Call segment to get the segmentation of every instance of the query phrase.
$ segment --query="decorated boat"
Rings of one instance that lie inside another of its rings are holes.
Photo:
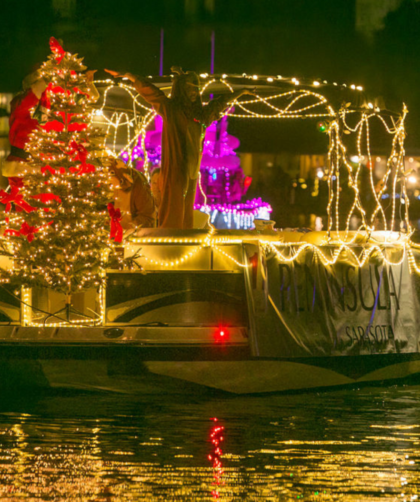
[[[327,230],[274,229],[273,222],[256,221],[247,229],[215,227],[180,230],[138,228],[119,238],[115,213],[98,210],[90,224],[75,210],[64,193],[76,186],[80,198],[104,197],[95,175],[101,175],[101,154],[88,144],[86,131],[105,130],[108,154],[132,160],[133,149],[143,142],[142,170],[148,175],[146,133],[156,113],[127,83],[97,82],[102,98],[95,104],[87,125],[81,120],[49,119],[40,133],[45,144],[44,155],[38,155],[39,136],[28,146],[39,172],[25,186],[1,196],[8,209],[2,241],[0,303],[0,387],[27,386],[97,390],[130,393],[162,393],[211,389],[236,394],[279,392],[400,380],[420,373],[419,294],[420,253],[412,238],[406,178],[409,174],[404,159],[404,122],[407,110],[392,112],[367,99],[361,87],[268,76],[202,75],[204,101],[212,94],[228,93],[245,86],[254,89],[254,95],[237,101],[228,112],[230,120],[289,120],[307,118],[325,130],[329,162],[325,175],[329,189]],[[68,103],[65,81],[76,87],[78,59],[55,51],[49,61],[63,66],[50,91],[52,106],[82,106],[86,96],[79,87],[77,104]],[[389,141],[388,161],[380,175],[373,172],[372,141]],[[96,261],[85,237],[86,227],[74,230],[88,224],[101,258]],[[170,77],[156,77],[153,84],[169,91]],[[111,218],[105,236],[95,217]],[[368,183],[369,197],[363,200],[360,183]],[[215,209],[204,200],[198,207],[208,213]],[[349,150],[357,151],[357,162],[350,161]],[[63,242],[76,247],[56,251]],[[121,141],[122,125],[130,133]],[[83,205],[87,215],[95,201]],[[33,211],[21,206],[29,200]],[[66,236],[57,243],[59,232]],[[113,244],[100,247],[108,239]]]

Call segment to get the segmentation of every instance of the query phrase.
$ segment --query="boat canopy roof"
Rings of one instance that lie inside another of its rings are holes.
[[[337,114],[342,107],[357,112],[374,111],[383,115],[401,116],[403,107],[387,107],[382,97],[370,96],[361,85],[334,82],[318,79],[307,79],[292,77],[238,74],[229,75],[225,74],[203,74],[199,74],[203,100],[207,102],[211,95],[229,94],[233,91],[246,88],[255,91],[259,99],[259,103],[252,103],[253,109],[244,113],[250,117],[259,117],[279,119],[300,117],[303,115],[294,113],[297,108],[292,106],[289,113],[281,112],[283,108],[278,106],[281,99],[290,102],[296,99],[296,103],[305,103],[307,110],[302,114],[306,117],[318,117],[323,114],[318,110],[314,110],[317,106],[315,102],[308,104],[306,102],[311,98],[319,101],[319,105],[331,108],[325,115]],[[104,91],[112,85],[112,92],[107,94],[107,107],[129,112],[133,110],[132,98],[124,91],[124,87],[131,82],[109,79],[98,82],[98,88]],[[166,93],[170,95],[173,79],[173,75],[165,76],[148,76],[151,82]],[[268,104],[264,105],[261,100],[267,100]]]

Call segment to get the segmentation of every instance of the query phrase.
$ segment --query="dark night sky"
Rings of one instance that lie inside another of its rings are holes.
[[[384,29],[376,32],[371,42],[356,30],[356,0],[148,0],[1,0],[2,28],[0,32],[0,92],[18,92],[23,77],[35,63],[45,60],[49,53],[48,40],[51,35],[62,38],[66,49],[85,57],[85,61],[89,68],[126,70],[139,74],[159,74],[159,40],[161,27],[165,30],[164,72],[168,74],[170,66],[175,64],[201,72],[210,70],[210,35],[214,29],[216,36],[216,73],[254,73],[316,78],[359,84],[399,106],[405,100],[410,110],[408,125],[408,146],[420,148],[420,136],[417,132],[420,112],[420,1],[404,0],[396,11],[389,13],[385,19]],[[98,71],[99,78],[106,74]],[[66,11],[66,5],[74,8]]]

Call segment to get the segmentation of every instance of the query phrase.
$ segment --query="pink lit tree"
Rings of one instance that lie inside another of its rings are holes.
[[[252,181],[251,177],[245,176],[240,164],[240,159],[235,150],[239,147],[240,143],[238,139],[228,133],[228,119],[225,115],[218,121],[213,122],[207,129],[203,145],[203,152],[200,170],[200,182],[202,191],[198,187],[195,208],[210,214],[212,223],[218,228],[252,228],[254,218],[269,219],[269,214],[272,210],[269,204],[264,202],[259,198],[242,202]],[[160,165],[162,120],[158,115],[155,119],[155,128],[146,132],[145,143],[148,166],[151,171]],[[137,169],[144,170],[144,153],[140,140],[138,144],[132,151],[132,160]],[[125,161],[129,160],[128,154],[124,153],[122,157]]]

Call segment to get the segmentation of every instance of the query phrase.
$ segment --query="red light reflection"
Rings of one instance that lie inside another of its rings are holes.
[[[224,440],[224,426],[220,425],[217,418],[213,418],[211,419],[215,424],[211,427],[209,435],[210,441],[212,445],[212,450],[208,457],[208,461],[212,462],[213,470],[213,475],[214,479],[213,484],[217,487],[211,492],[213,499],[220,499],[220,496],[218,488],[219,486],[224,484],[222,477],[224,473],[221,458],[223,453],[221,448],[221,444]]]

